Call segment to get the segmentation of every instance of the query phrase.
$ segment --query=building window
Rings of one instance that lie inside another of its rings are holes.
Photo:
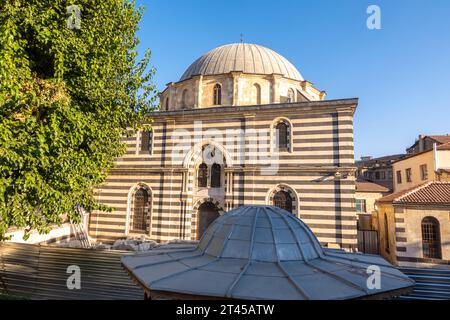
[[[427,165],[425,164],[421,165],[420,164],[421,179],[423,180],[427,180],[428,178],[428,176]]]
[[[289,149],[289,126],[284,122],[280,122],[275,126],[276,132],[276,137],[277,141],[276,145],[278,151],[288,151]]]
[[[402,177],[400,169],[399,171],[396,171],[396,174],[397,184],[401,184],[402,182]]]
[[[221,86],[218,84],[217,83],[214,87],[213,92],[213,104],[216,105],[221,105]]]
[[[292,213],[292,208],[293,210],[292,203],[292,198],[288,192],[284,191],[279,191],[274,194],[273,199],[273,205]]]
[[[390,169],[388,172],[388,178],[389,180],[393,179],[393,173]]]
[[[135,193],[133,199],[133,211],[131,224],[132,228],[132,231],[137,231],[139,232],[146,231],[147,227],[147,220],[149,209],[149,195],[146,189],[141,187]]]
[[[254,93],[255,97],[255,101],[257,105],[261,104],[261,88],[259,84],[255,83],[253,86]]]
[[[389,233],[388,218],[386,212],[384,215],[384,224],[385,242],[385,250],[388,254],[390,252]]]
[[[380,172],[376,171],[375,174],[375,180],[380,180]]]
[[[359,212],[363,213],[366,212],[366,200],[364,199],[356,199],[355,206],[356,204],[356,211]]]
[[[197,186],[200,187],[207,187],[208,169],[207,165],[205,163],[201,163],[198,169],[197,178]]]
[[[188,108],[187,107],[188,91],[187,89],[186,89],[184,89],[182,93],[182,107],[181,105],[182,109]]]
[[[411,168],[407,168],[405,171],[406,175],[406,181],[408,182],[412,182],[412,173]]]
[[[220,187],[221,185],[221,167],[219,164],[215,163],[214,163],[211,168],[211,187],[216,188]]]
[[[148,151],[150,154],[152,150],[153,138],[153,132],[151,129],[147,131],[142,131],[141,147],[141,151]]]
[[[441,249],[440,232],[440,228],[438,220],[433,217],[427,217],[422,220],[422,240],[423,254],[424,258],[429,258],[440,259],[442,258]]]
[[[295,95],[293,90],[291,89],[289,89],[287,95],[287,101],[288,103],[293,102],[295,102]]]
[[[380,178],[381,180],[385,180],[386,179],[386,175],[385,171],[381,171],[380,174]]]

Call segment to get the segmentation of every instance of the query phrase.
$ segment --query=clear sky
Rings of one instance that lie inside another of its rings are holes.
[[[203,53],[223,44],[239,42],[241,32],[245,42],[261,44],[278,52],[292,62],[305,78],[328,93],[327,99],[334,99],[359,97],[359,104],[354,120],[355,142],[355,158],[365,155],[379,156],[404,152],[405,148],[413,143],[419,134],[450,134],[450,0],[313,0],[214,0],[137,0],[137,5],[144,5],[146,9],[139,33],[141,51],[147,48],[152,49],[152,64],[157,70],[156,81],[159,89],[163,90],[166,83],[178,80],[186,68]],[[366,9],[371,3],[381,7],[381,30],[369,30],[366,25],[367,16]]]

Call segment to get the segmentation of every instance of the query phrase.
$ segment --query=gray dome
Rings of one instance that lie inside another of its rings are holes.
[[[322,247],[308,227],[298,218],[286,211],[274,206],[247,206],[235,209],[215,220],[205,233],[199,244],[199,248],[209,255],[221,258],[247,259],[264,262],[293,261],[311,260],[323,255]]]
[[[284,77],[300,81],[304,80],[298,70],[285,58],[274,51],[260,45],[243,43],[236,43],[222,46],[214,49],[205,54],[195,61],[184,73],[180,79],[182,81],[190,78],[196,75],[212,75],[223,74],[235,71],[241,71],[248,74],[261,74],[270,75],[275,73],[284,75]]]
[[[241,299],[282,299],[286,300],[331,299],[347,299],[367,297],[389,297],[410,291],[414,282],[379,256],[348,253],[343,251],[322,248],[314,235],[302,221],[288,212],[274,206],[242,206],[225,214],[214,221],[207,230],[198,245],[179,247],[163,246],[159,249],[122,258],[122,264],[132,277],[145,291],[147,296],[154,298],[202,298],[215,297]],[[368,266],[380,268],[381,288],[367,288]]]

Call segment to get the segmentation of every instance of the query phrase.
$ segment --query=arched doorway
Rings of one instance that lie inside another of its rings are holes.
[[[211,223],[220,216],[218,207],[212,203],[208,201],[208,202],[203,203],[199,206],[198,211],[198,222],[197,235],[197,239],[201,238],[203,234]]]

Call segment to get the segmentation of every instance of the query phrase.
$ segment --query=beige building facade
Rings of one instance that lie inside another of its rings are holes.
[[[408,156],[393,163],[393,172],[395,177],[394,182],[394,192],[397,192],[409,189],[430,181],[449,181],[447,172],[450,170],[450,143],[439,144],[435,143],[430,148],[422,149],[412,149],[412,147],[407,150],[423,150],[419,152],[409,154]]]
[[[169,84],[161,94],[161,110],[150,115],[153,120],[148,130],[126,139],[127,154],[117,160],[105,183],[97,192],[98,201],[114,208],[113,212],[96,211],[91,214],[89,224],[89,235],[100,242],[110,242],[123,237],[144,235],[157,241],[177,239],[197,240],[213,220],[228,210],[247,204],[277,205],[300,217],[312,230],[324,246],[352,249],[356,248],[355,182],[354,175],[353,118],[358,99],[324,100],[325,93],[312,87],[286,59],[264,47],[242,43],[217,48],[204,55],[192,64],[178,82]]]
[[[376,226],[379,234],[380,252],[385,258],[396,265],[408,267],[423,267],[450,268],[450,182],[435,182],[427,183],[411,190],[398,192],[382,198],[377,201],[377,219]]]

